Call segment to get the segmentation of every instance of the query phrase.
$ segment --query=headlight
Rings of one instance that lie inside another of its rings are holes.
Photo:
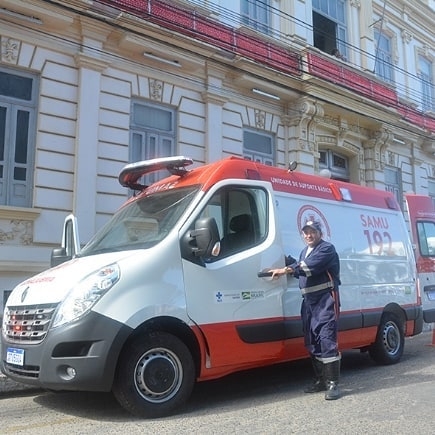
[[[62,301],[57,310],[52,326],[54,328],[74,320],[88,312],[91,308],[119,279],[120,275],[119,267],[116,263],[107,266],[86,277],[70,290],[66,298]]]

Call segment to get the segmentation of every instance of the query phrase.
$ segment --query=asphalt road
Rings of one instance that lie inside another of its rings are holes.
[[[121,433],[182,434],[369,434],[435,434],[435,349],[432,330],[406,340],[405,352],[400,363],[392,366],[376,366],[365,352],[352,351],[343,353],[341,386],[344,397],[336,401],[325,401],[322,394],[303,394],[303,388],[310,381],[311,370],[306,360],[235,374],[219,380],[198,384],[191,399],[185,408],[177,415],[158,420],[142,420],[132,417],[121,408],[110,394],[88,393],[59,393],[19,390],[0,393],[0,434],[117,434]]]

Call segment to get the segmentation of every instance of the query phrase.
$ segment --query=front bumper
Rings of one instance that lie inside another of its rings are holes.
[[[7,340],[3,335],[1,352],[2,364],[2,370],[5,375],[16,381],[52,390],[107,391],[111,390],[118,357],[127,338],[131,332],[131,328],[92,311],[76,322],[49,330],[42,342],[34,344],[17,340]],[[24,360],[22,365],[7,363],[7,353],[9,348],[20,349],[24,350]]]

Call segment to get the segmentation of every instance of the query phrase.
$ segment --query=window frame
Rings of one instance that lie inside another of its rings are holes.
[[[264,0],[261,2],[254,2],[251,0],[240,0],[240,12],[241,20],[242,24],[254,29],[262,33],[266,34],[270,34],[271,23],[270,0]]]
[[[428,195],[432,200],[432,202],[435,209],[435,179],[429,179],[428,182]]]
[[[386,33],[378,29],[374,29],[375,45],[375,64],[374,71],[377,77],[389,83],[394,83],[393,51],[393,38]],[[381,48],[381,41],[385,41],[388,45],[387,49]]]
[[[255,130],[248,128],[243,128],[243,157],[248,160],[265,164],[269,166],[275,166],[275,138],[274,134],[268,132]],[[256,150],[247,146],[247,135],[259,136],[257,138],[265,138],[270,140],[270,152],[258,150]]]
[[[208,201],[201,209],[196,220],[207,217],[213,217],[216,222],[220,239],[222,244],[220,254],[216,257],[211,258],[206,260],[206,262],[214,262],[259,245],[267,238],[269,225],[269,217],[268,200],[269,194],[263,187],[240,185],[236,185],[224,186],[215,191]],[[252,220],[252,241],[246,244],[242,244],[235,249],[226,249],[225,240],[234,235],[230,225],[232,218],[242,214],[248,214]],[[200,261],[194,259],[189,261]]]
[[[425,57],[419,54],[418,59],[418,77],[420,82],[421,92],[421,106],[423,111],[435,111],[435,94],[433,76],[433,65],[431,61]]]
[[[319,155],[320,153],[319,162],[319,170],[326,169],[331,172],[331,178],[337,180],[349,182],[350,180],[349,158],[348,157],[333,150],[329,149],[319,149]],[[334,162],[335,158],[343,159],[344,163],[344,167],[335,165]]]
[[[133,98],[131,105],[130,126],[129,155],[129,162],[132,162],[172,156],[176,154],[176,137],[177,115],[176,109],[162,104],[158,104]],[[171,127],[167,130],[151,125],[142,125],[136,122],[135,117],[135,105],[142,107],[146,107],[149,109],[168,113],[171,118],[169,123]],[[162,170],[145,175],[140,182],[148,186],[162,177]]]
[[[394,194],[401,209],[403,210],[403,193],[402,174],[400,168],[389,167],[385,166],[384,169],[384,174],[385,190]],[[390,180],[388,178],[388,174],[394,174],[396,181]]]
[[[4,109],[4,126],[0,140],[0,206],[9,206],[31,208],[33,204],[33,186],[35,162],[36,142],[36,132],[39,84],[40,79],[38,75],[5,67],[0,67],[0,73],[31,80],[30,98],[21,98],[13,95],[13,91],[7,94],[0,94],[0,108]],[[26,130],[26,137],[22,137],[23,125],[18,126],[20,112],[27,114]],[[25,171],[24,179],[16,178],[16,174]],[[20,151],[17,147],[21,144],[21,156],[17,155]],[[18,161],[24,157],[25,161]]]
[[[315,47],[330,54],[333,49],[336,48],[340,51],[341,55],[345,58],[347,57],[347,49],[346,45],[347,35],[346,10],[346,2],[343,0],[329,0],[320,2],[320,0],[314,0],[312,3],[313,25],[313,43]],[[314,24],[315,18],[315,13],[324,20],[327,20],[332,26],[333,24],[335,30],[334,35],[324,35],[326,41],[323,47],[316,45],[315,42],[316,29]]]

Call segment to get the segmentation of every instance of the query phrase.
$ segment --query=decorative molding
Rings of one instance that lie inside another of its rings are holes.
[[[109,63],[99,60],[98,60],[87,54],[79,53],[74,56],[74,59],[77,67],[82,68],[93,70],[98,72],[102,72],[108,67]]]
[[[410,31],[406,29],[402,29],[401,31],[401,35],[404,42],[406,43],[410,43],[412,40],[414,36]]]
[[[29,208],[23,208],[8,206],[0,206],[0,219],[7,220],[29,220],[34,221],[39,217],[41,213],[41,209]]]
[[[394,137],[390,130],[384,128],[379,130],[372,132],[371,138],[364,142],[364,154],[366,161],[366,167],[369,169],[373,169],[380,170],[384,168],[385,164],[385,152],[388,145],[393,139]]]
[[[361,0],[350,0],[350,6],[353,7],[360,9],[361,7]]]
[[[22,245],[27,246],[33,244],[33,221],[29,220],[23,220],[15,219],[10,221],[0,220],[0,245]]]
[[[264,129],[265,128],[266,112],[258,109],[256,109],[254,110],[255,116],[255,124],[256,128],[260,129]]]
[[[344,139],[341,143],[340,148],[344,149],[348,151],[352,154],[352,158],[354,156],[359,156],[361,155],[361,151],[359,147],[352,143],[348,141],[344,141]]]
[[[21,45],[21,41],[10,38],[6,38],[2,37],[1,40],[1,61],[13,64],[17,64],[18,60],[19,50]]]
[[[213,93],[215,92],[206,91],[201,93],[202,98],[205,103],[214,104],[219,106],[223,106],[228,100],[228,98],[219,94]]]
[[[331,135],[317,135],[316,138],[316,142],[319,144],[336,145],[336,137]]]
[[[385,154],[387,154],[387,164],[390,166],[396,166],[397,168],[397,162],[398,158],[397,154],[391,151],[389,151]]]
[[[0,245],[17,245],[28,246],[33,243],[33,232],[34,228],[33,223],[40,215],[40,209],[29,209],[14,207],[2,206],[0,209]]]
[[[430,140],[429,138],[424,140],[421,147],[424,152],[430,154],[435,155],[435,138],[431,139]]]
[[[161,101],[162,100],[163,90],[163,82],[159,80],[151,79],[150,82],[150,98],[153,100],[157,101]]]

